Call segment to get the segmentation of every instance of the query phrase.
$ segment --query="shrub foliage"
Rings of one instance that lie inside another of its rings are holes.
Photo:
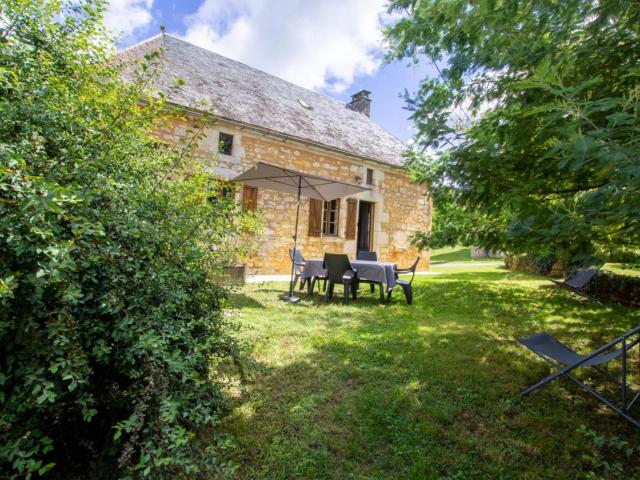
[[[108,36],[101,25],[102,3],[52,0],[0,0],[0,333],[0,475],[6,479],[38,476],[98,478],[196,476],[226,469],[220,453],[229,443],[211,427],[204,437],[201,429],[215,426],[226,406],[216,365],[239,358],[232,328],[220,313],[225,290],[215,283],[218,262],[228,254],[223,248],[207,250],[207,245],[220,244],[241,224],[231,202],[210,202],[217,184],[190,161],[190,148],[161,148],[146,134],[164,109],[161,101],[152,99],[148,90],[158,58],[153,54],[137,67],[137,81],[123,85]],[[200,124],[191,133],[197,138]]]

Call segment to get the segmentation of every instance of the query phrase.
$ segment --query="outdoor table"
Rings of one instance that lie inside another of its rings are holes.
[[[383,283],[386,287],[387,291],[393,288],[396,284],[396,278],[395,274],[396,264],[388,262],[356,260],[350,260],[351,266],[357,271],[358,277],[369,281]],[[306,260],[302,276],[303,279],[309,279],[314,276],[326,276],[326,269],[323,268],[323,259],[310,259]]]

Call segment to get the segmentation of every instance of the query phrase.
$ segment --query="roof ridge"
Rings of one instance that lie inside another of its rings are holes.
[[[115,55],[119,55],[130,50],[137,48],[147,43],[150,43],[160,37],[167,35],[165,32],[160,32],[160,33],[134,44],[117,51]],[[177,38],[172,35],[169,35],[175,38]]]
[[[277,79],[280,81],[285,82],[297,88],[339,104],[347,108],[348,103],[343,102],[343,101],[331,96],[302,86],[273,74],[252,66],[243,62],[228,57],[209,49],[188,41],[183,38],[177,36],[169,33],[163,33],[167,36],[180,41],[198,49],[204,50],[208,53],[213,54],[226,60],[233,62],[242,66]],[[378,124],[369,117],[363,115],[367,120],[379,126]],[[148,39],[135,45],[140,45],[152,39]],[[152,38],[158,37],[157,35]]]

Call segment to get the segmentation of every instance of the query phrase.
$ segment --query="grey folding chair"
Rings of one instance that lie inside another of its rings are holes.
[[[598,266],[587,268],[583,267],[575,270],[567,276],[567,278],[562,281],[550,279],[556,286],[566,289],[573,293],[583,296],[592,300],[598,301],[597,298],[587,293],[586,288],[596,276],[602,267],[602,265]]]
[[[540,333],[518,340],[521,344],[533,351],[556,371],[521,393],[522,396],[526,396],[559,377],[564,376],[570,379],[587,392],[635,426],[640,428],[640,421],[632,416],[629,411],[638,399],[640,394],[632,389],[627,382],[628,371],[627,366],[628,351],[640,343],[640,325],[587,355],[578,354],[545,332]],[[620,387],[620,401],[619,405],[604,396],[582,382],[570,373],[580,367],[592,367],[602,374],[608,379]],[[621,378],[617,379],[599,366],[620,358],[621,364]]]

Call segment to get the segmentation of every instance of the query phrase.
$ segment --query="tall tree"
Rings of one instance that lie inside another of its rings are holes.
[[[483,0],[392,0],[390,8],[403,15],[387,32],[394,57],[433,63],[440,75],[424,80],[415,96],[407,98],[418,130],[415,143],[419,152],[410,154],[413,172],[430,183],[432,190],[447,190],[458,206],[476,218],[469,233],[476,243],[517,252],[544,252],[572,258],[590,254],[597,247],[627,246],[640,247],[640,2],[615,0],[515,1]]]

